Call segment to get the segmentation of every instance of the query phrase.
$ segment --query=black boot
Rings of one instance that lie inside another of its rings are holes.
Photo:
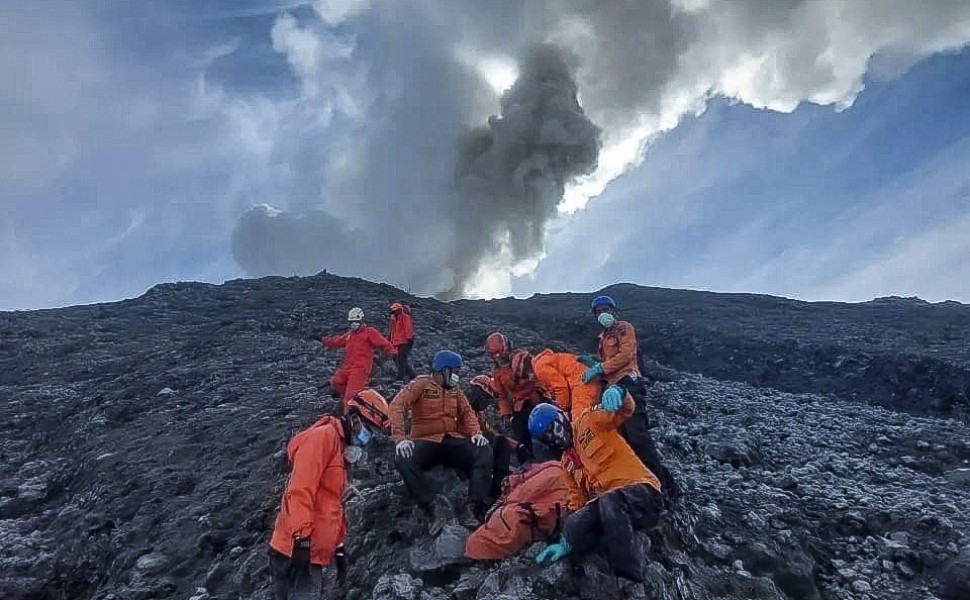
[[[434,501],[432,503],[421,507],[429,519],[429,528],[428,532],[431,537],[436,537],[441,533],[446,521],[446,517],[443,510]]]
[[[478,502],[467,502],[459,518],[459,524],[462,526],[471,530],[477,529],[482,523],[480,515],[484,512],[482,508],[482,504]]]

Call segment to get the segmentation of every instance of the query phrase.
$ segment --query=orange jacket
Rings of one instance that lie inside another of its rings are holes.
[[[604,374],[609,383],[615,383],[627,375],[635,375],[638,379],[640,375],[637,358],[638,349],[635,329],[632,324],[624,321],[618,321],[599,335],[599,352]]]
[[[506,480],[507,486],[499,500],[489,514],[485,523],[471,534],[466,542],[465,557],[477,560],[496,560],[512,556],[530,544],[553,535],[556,531],[565,512],[567,492],[563,470],[557,460],[535,464],[523,472],[510,475]]]
[[[414,337],[412,318],[407,312],[401,311],[398,313],[392,313],[390,319],[390,325],[389,340],[391,344],[395,346],[406,343]]]
[[[331,562],[335,550],[344,540],[346,529],[342,500],[346,483],[346,470],[343,453],[345,448],[343,427],[339,420],[330,416],[325,416],[290,440],[287,451],[292,468],[270,541],[271,547],[285,556],[291,556],[294,539],[311,537],[311,564],[327,565]]]
[[[520,381],[514,381],[512,370],[510,366],[496,366],[492,372],[493,384],[496,394],[499,413],[502,417],[508,416],[513,412],[519,412],[527,402],[534,402],[538,400],[535,381],[526,380]]]
[[[532,358],[532,367],[537,382],[562,410],[569,412],[575,422],[584,411],[600,403],[601,386],[596,380],[584,385],[582,377],[587,368],[574,354],[564,353],[555,353],[547,348]]]
[[[375,349],[382,348],[393,356],[398,352],[385,337],[376,329],[363,324],[358,330],[349,330],[341,335],[328,337],[321,340],[323,345],[328,348],[345,348],[345,357],[341,368],[350,369],[364,369],[368,371],[372,368]]]
[[[435,382],[430,375],[423,375],[414,379],[396,395],[390,405],[391,436],[395,443],[407,438],[413,440],[426,440],[440,442],[446,434],[455,437],[470,437],[482,433],[474,411],[459,388],[447,389]],[[406,411],[411,411],[411,422],[409,436],[405,431],[405,415]]]
[[[619,411],[612,414],[598,407],[583,413],[578,420],[573,422],[573,446],[563,454],[561,463],[567,474],[566,482],[569,493],[568,507],[572,510],[578,510],[587,502],[617,488],[634,483],[646,483],[658,491],[662,488],[657,477],[644,466],[616,429],[634,412],[634,400],[627,394]]]

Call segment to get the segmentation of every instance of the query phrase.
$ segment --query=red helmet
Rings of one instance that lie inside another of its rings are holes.
[[[507,338],[504,334],[497,332],[491,334],[486,338],[485,345],[485,351],[493,358],[506,355],[509,353],[510,345]]]
[[[491,398],[495,398],[495,392],[492,377],[483,374],[473,377],[470,382],[470,385],[479,389],[487,396]]]
[[[513,352],[510,358],[510,364],[514,380],[519,381],[526,379],[527,372],[531,372],[531,356],[529,352],[523,349],[520,349]]]
[[[344,409],[345,414],[351,414],[355,412],[365,421],[382,431],[386,432],[390,430],[389,409],[387,401],[380,393],[373,389],[364,389],[355,395],[346,402]]]

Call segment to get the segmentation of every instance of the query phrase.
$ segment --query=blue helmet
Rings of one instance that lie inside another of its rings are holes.
[[[591,310],[594,314],[598,308],[605,306],[615,309],[617,306],[613,298],[607,295],[596,296],[592,301],[591,306]]]
[[[553,404],[545,403],[540,403],[535,406],[530,413],[528,420],[528,426],[530,434],[533,438],[539,439],[545,436],[551,424],[558,419],[565,417],[565,413]]]
[[[432,363],[432,371],[439,372],[448,369],[457,370],[461,369],[463,365],[463,360],[461,356],[454,352],[446,350],[441,350],[434,355]]]

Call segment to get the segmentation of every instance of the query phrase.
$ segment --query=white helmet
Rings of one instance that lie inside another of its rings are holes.
[[[362,309],[358,307],[354,307],[349,310],[348,317],[348,321],[353,322],[358,322],[363,321],[364,317],[364,313]]]

